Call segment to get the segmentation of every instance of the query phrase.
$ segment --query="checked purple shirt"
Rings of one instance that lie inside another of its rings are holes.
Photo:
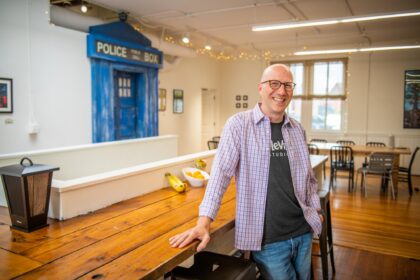
[[[236,192],[235,248],[245,250],[261,250],[263,234],[271,148],[271,128],[269,118],[262,113],[258,103],[254,109],[236,114],[230,118],[225,125],[212,168],[211,176],[206,189],[205,195],[199,209],[199,215],[209,217],[214,220],[220,207],[222,197],[228,186],[232,177],[235,176]],[[304,216],[310,226],[318,236],[321,232],[322,225],[317,210],[321,208],[317,192],[317,182],[311,167],[304,129],[298,122],[286,116],[282,131],[288,155],[295,195],[303,211]]]

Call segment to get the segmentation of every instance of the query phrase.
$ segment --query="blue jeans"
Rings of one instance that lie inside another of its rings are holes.
[[[279,280],[300,279],[305,280],[310,279],[311,260],[312,238],[312,233],[308,233],[283,241],[267,244],[262,247],[261,251],[252,251],[253,257],[261,273],[265,280]]]

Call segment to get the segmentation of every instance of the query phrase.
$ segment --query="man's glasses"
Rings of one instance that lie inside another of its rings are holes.
[[[276,90],[280,88],[283,84],[286,91],[291,91],[295,88],[296,84],[292,82],[283,82],[276,80],[266,80],[268,81],[261,82],[261,84],[265,83],[269,83],[269,85],[272,90]]]

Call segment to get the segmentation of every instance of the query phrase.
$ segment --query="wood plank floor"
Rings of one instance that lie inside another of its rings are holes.
[[[409,258],[420,260],[420,193],[416,190],[410,198],[407,185],[406,183],[399,183],[398,196],[396,200],[392,200],[390,192],[387,194],[380,192],[380,178],[373,176],[368,179],[367,197],[363,196],[359,185],[352,194],[347,192],[347,180],[344,176],[338,178],[338,183],[336,188],[332,191],[331,196],[332,201],[331,206],[334,244],[378,253]],[[414,187],[420,187],[420,177],[414,177]]]

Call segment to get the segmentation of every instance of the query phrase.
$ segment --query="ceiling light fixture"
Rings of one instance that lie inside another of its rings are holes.
[[[332,24],[345,23],[364,21],[384,19],[401,17],[420,16],[420,10],[410,10],[410,11],[391,13],[381,14],[377,14],[358,16],[325,19],[321,20],[313,20],[293,22],[289,22],[276,24],[266,25],[257,25],[252,27],[252,31],[263,31],[283,29],[297,28],[313,26],[330,25]]]
[[[88,9],[88,6],[84,3],[83,3],[80,8],[81,12],[83,13],[87,13]]]
[[[420,48],[420,45],[408,45],[404,46],[394,46],[380,47],[360,48],[348,49],[328,50],[308,51],[294,52],[294,55],[307,55],[328,54],[346,53],[361,52],[377,51],[392,50],[413,49],[415,49]]]
[[[212,49],[211,45],[207,44],[206,44],[204,48],[209,51]]]

